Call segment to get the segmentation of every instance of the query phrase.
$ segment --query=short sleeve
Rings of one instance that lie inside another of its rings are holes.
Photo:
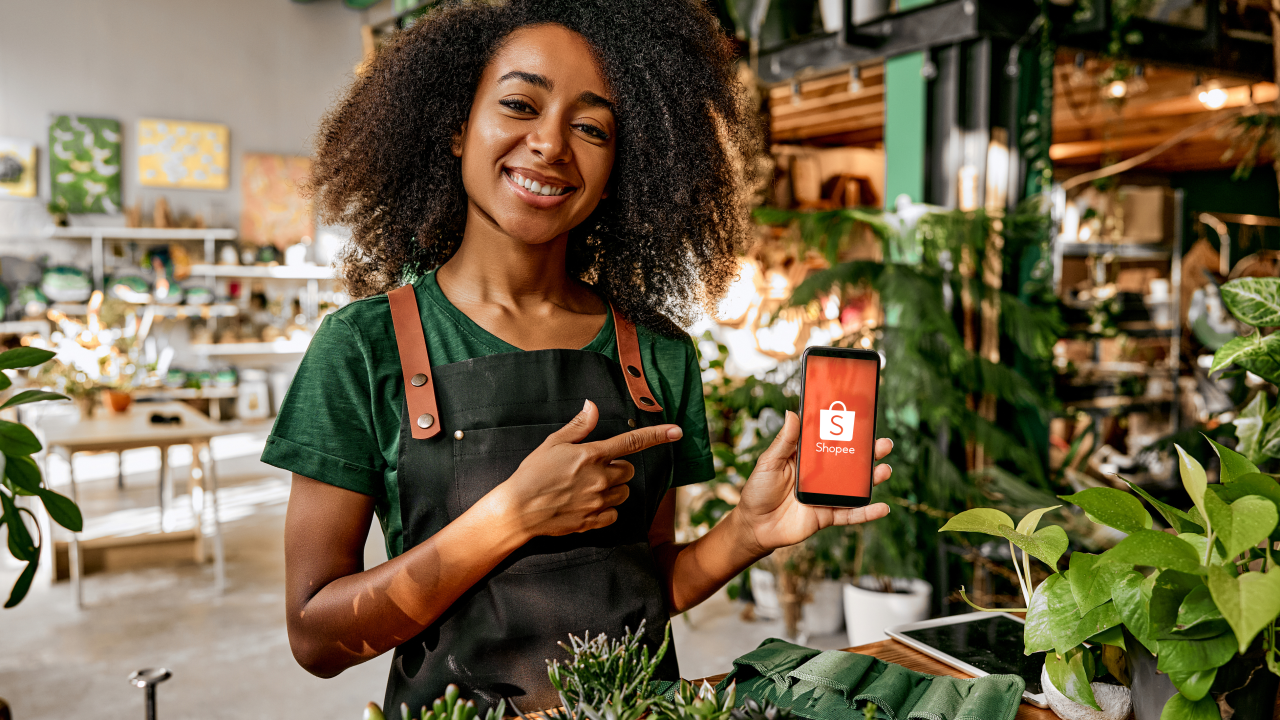
[[[377,497],[385,495],[383,481],[386,465],[373,430],[374,425],[368,348],[354,328],[338,315],[330,315],[323,320],[312,340],[285,397],[261,458],[264,463],[359,493]]]
[[[700,367],[692,339],[686,337],[680,345],[683,350],[684,380],[674,421],[683,429],[683,437],[676,444],[674,450],[675,463],[673,481],[675,487],[700,483],[714,478],[715,471],[708,430]]]

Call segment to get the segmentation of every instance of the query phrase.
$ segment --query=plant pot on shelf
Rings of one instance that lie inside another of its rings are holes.
[[[857,646],[886,639],[885,629],[898,625],[927,619],[932,586],[922,579],[893,578],[888,582],[892,592],[885,592],[881,580],[873,576],[862,576],[853,583],[844,585],[844,610],[847,635],[850,646]]]
[[[1219,669],[1209,692],[1221,707],[1224,703],[1234,711],[1233,718],[1264,718],[1272,716],[1280,687],[1280,678],[1268,670],[1262,648],[1262,638],[1258,637],[1245,655],[1237,655]],[[1132,691],[1134,720],[1160,720],[1166,703],[1178,692],[1168,675],[1157,671],[1157,660],[1125,628],[1126,654],[1132,679]]]
[[[132,402],[132,394],[125,391],[107,389],[103,391],[103,403],[109,410],[115,413],[122,413],[126,412]]]
[[[774,574],[770,571],[758,568],[750,568],[749,577],[752,595],[754,599],[756,616],[761,619],[772,620],[780,619],[782,615],[781,605],[777,591],[777,583]]]
[[[835,580],[823,579],[809,583],[809,600],[803,604],[801,620],[806,635],[828,635],[837,633],[844,627],[843,583]]]
[[[1132,703],[1130,689],[1123,686],[1097,682],[1090,682],[1099,710],[1075,702],[1066,697],[1054,686],[1046,668],[1042,668],[1041,683],[1050,708],[1061,720],[1125,720],[1129,717]]]

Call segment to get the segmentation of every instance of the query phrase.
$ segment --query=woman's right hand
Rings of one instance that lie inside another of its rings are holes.
[[[596,442],[582,442],[596,426],[600,414],[595,404],[587,400],[582,411],[561,429],[552,434],[524,460],[513,475],[490,493],[489,500],[502,503],[503,515],[531,539],[538,536],[559,536],[596,529],[612,524],[618,517],[617,507],[627,499],[629,490],[626,484],[634,475],[634,465],[620,458],[651,447],[680,439],[683,431],[677,425],[668,424],[638,429]]]

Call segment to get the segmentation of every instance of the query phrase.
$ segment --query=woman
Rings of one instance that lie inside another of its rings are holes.
[[[734,73],[731,47],[698,0],[619,3],[602,0],[512,0],[503,4],[459,3],[434,11],[384,49],[322,125],[313,180],[323,215],[354,230],[342,271],[355,301],[323,321],[288,393],[262,460],[294,472],[286,529],[287,612],[291,646],[301,666],[325,678],[394,648],[385,707],[428,705],[452,681],[487,705],[507,696],[526,712],[559,705],[544,665],[568,632],[619,633],[646,620],[647,642],[659,642],[669,616],[695,606],[757,559],[833,524],[864,522],[888,514],[886,505],[840,510],[801,506],[793,499],[791,471],[799,421],[792,413],[743,490],[741,504],[704,538],[684,546],[674,542],[675,487],[714,476],[694,345],[676,324],[718,299],[736,271],[735,251],[749,234],[740,151],[758,140]],[[389,562],[365,571],[361,551],[374,514],[386,535]],[[673,653],[659,674],[678,676]]]

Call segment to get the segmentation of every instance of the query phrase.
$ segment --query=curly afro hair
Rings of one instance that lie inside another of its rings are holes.
[[[513,0],[490,2],[453,0],[433,10],[385,46],[321,123],[311,185],[324,220],[350,227],[354,236],[338,262],[348,291],[355,299],[388,291],[408,277],[437,268],[452,256],[462,237],[468,210],[459,159],[450,151],[453,138],[467,119],[483,69],[513,30],[530,25],[559,24],[583,36],[592,47],[615,101],[617,151],[609,196],[569,237],[566,272],[587,283],[632,321],[672,334],[723,295],[737,271],[735,256],[751,235],[746,157],[758,149],[761,124],[736,76],[734,46],[700,0]]]

